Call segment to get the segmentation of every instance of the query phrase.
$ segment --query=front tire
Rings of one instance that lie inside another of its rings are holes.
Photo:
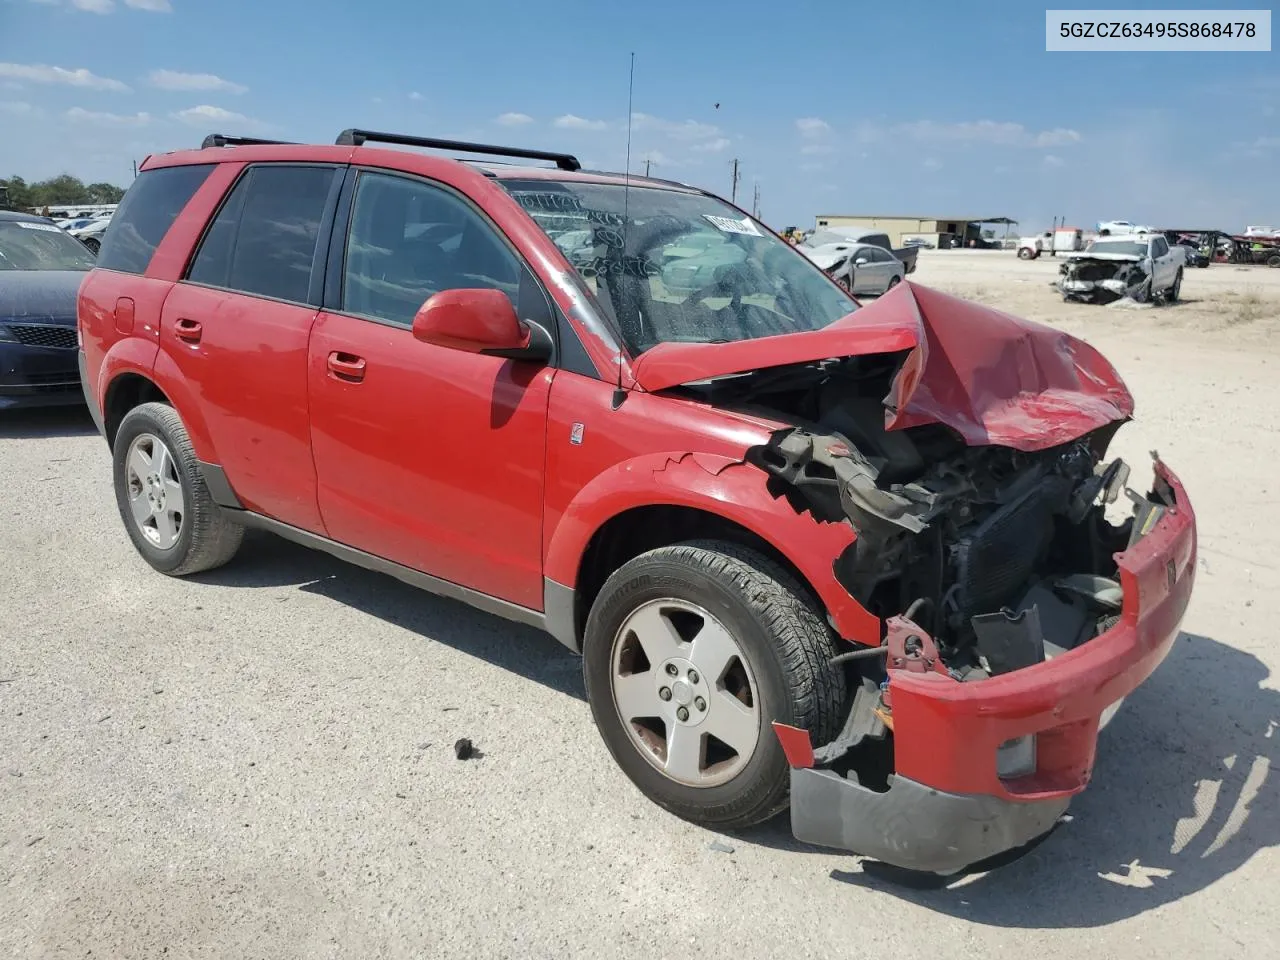
[[[722,541],[693,541],[648,551],[624,565],[608,579],[591,609],[584,638],[584,679],[595,722],[614,759],[644,795],[677,816],[714,829],[740,829],[764,821],[788,805],[789,766],[770,724],[775,720],[809,730],[816,745],[827,742],[838,733],[846,693],[844,673],[828,661],[837,652],[831,632],[813,604],[782,568],[758,552]]]
[[[134,408],[123,418],[113,445],[113,477],[119,512],[135,548],[154,569],[172,576],[183,576],[219,567],[233,558],[243,538],[243,527],[234,521],[211,499],[183,422],[171,406],[152,401]]]
[[[101,244],[99,239],[90,237],[81,242],[96,256],[100,253],[100,248]]]
[[[1018,249],[1018,258],[1025,260],[1030,260],[1035,258],[1038,252],[1026,247]]]

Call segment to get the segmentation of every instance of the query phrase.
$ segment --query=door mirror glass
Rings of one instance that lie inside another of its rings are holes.
[[[854,261],[856,265],[864,265],[870,261],[865,257],[859,257]]]
[[[420,341],[472,353],[501,354],[526,350],[530,345],[531,335],[528,327],[520,322],[508,296],[498,289],[452,289],[433,294],[419,309],[412,322],[412,335]]]

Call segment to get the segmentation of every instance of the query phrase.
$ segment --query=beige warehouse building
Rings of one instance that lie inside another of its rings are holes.
[[[967,246],[970,240],[981,238],[984,225],[1003,225],[1007,227],[1018,222],[1006,217],[978,218],[935,217],[914,217],[879,215],[818,214],[815,219],[815,229],[852,227],[877,230],[887,234],[892,246],[901,247],[907,239],[918,238],[938,246],[949,246],[951,238],[960,237],[963,245]]]

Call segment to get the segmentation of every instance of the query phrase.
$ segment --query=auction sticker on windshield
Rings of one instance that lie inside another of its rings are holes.
[[[756,226],[748,219],[738,220],[731,218],[708,215],[703,215],[711,224],[723,232],[754,236],[763,236]]]

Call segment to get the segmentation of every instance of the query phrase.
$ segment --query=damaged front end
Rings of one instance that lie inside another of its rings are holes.
[[[1097,735],[1127,694],[1164,658],[1189,595],[1194,565],[1194,520],[1176,481],[1157,460],[1155,487],[1145,497],[1128,488],[1129,468],[1122,460],[1103,460],[1116,423],[1045,451],[1024,452],[1002,447],[969,447],[940,427],[879,431],[873,405],[848,397],[818,424],[781,432],[751,452],[751,460],[772,475],[776,493],[821,519],[848,518],[859,537],[835,563],[836,579],[885,624],[882,643],[843,652],[856,692],[844,729],[831,743],[812,745],[807,732],[775,727],[792,764],[792,831],[803,841],[845,849],[911,870],[950,874],[1036,840],[1055,827],[1074,794],[1087,785]],[[1158,576],[1158,586],[1144,592],[1140,578]],[[1106,515],[1132,507],[1118,523]]]
[[[1083,256],[1070,259],[1060,265],[1058,287],[1064,299],[1095,303],[1108,303],[1126,297],[1141,302],[1149,296],[1151,276],[1149,262],[1137,257],[1127,259],[1103,258]]]
[[[1145,497],[1130,490],[1128,465],[1105,457],[1114,434],[1132,416],[1133,400],[1113,367],[1086,343],[1055,330],[906,282],[826,331],[767,342],[656,348],[636,376],[648,390],[678,386],[704,402],[782,425],[745,457],[768,476],[769,492],[821,524],[848,524],[857,535],[832,562],[832,577],[872,616],[870,635],[847,635],[851,648],[837,656],[855,693],[842,731],[830,742],[813,744],[809,731],[774,724],[791,766],[792,829],[800,840],[866,854],[901,868],[950,874],[1035,840],[1050,830],[1090,777],[1099,727],[1168,654],[1193,586],[1196,543],[1194,513],[1177,478],[1157,459],[1153,489]]]

